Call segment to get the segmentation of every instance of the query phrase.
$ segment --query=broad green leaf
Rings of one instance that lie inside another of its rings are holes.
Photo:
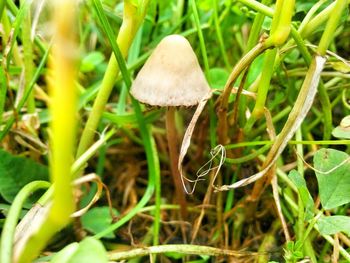
[[[208,11],[212,9],[213,7],[213,5],[212,0],[200,0],[202,1],[198,1],[197,5],[199,10],[200,9],[204,11]]]
[[[4,150],[0,150],[0,194],[7,202],[11,203],[21,188],[30,182],[37,180],[48,180],[48,171],[47,167],[36,162],[31,159],[12,155]],[[33,202],[37,200],[32,200]]]
[[[346,116],[341,120],[340,125],[335,128],[332,132],[332,135],[337,138],[346,139],[350,139],[350,116]]]
[[[132,126],[137,125],[137,119],[135,114],[130,114],[128,113],[120,115],[116,114],[117,113],[104,112],[102,116],[103,118],[116,125],[117,126],[123,126],[127,125]],[[151,123],[157,120],[159,120],[160,114],[163,110],[159,109],[146,114],[145,119],[147,123]]]
[[[250,85],[256,81],[256,80],[259,76],[261,72],[263,61],[263,56],[261,55],[254,60],[249,68],[249,72],[247,78],[247,85]],[[249,90],[254,92],[256,91],[254,90]],[[238,83],[234,84],[237,85]]]
[[[284,61],[287,63],[291,64],[295,64],[295,60],[296,62],[300,55],[300,53],[298,49],[292,49],[290,52],[289,51],[285,57]]]
[[[215,89],[223,89],[227,80],[229,76],[229,72],[222,68],[211,68],[209,72],[209,78],[211,87]]]
[[[332,134],[335,138],[342,139],[350,139],[350,128],[348,127],[345,128],[340,126],[337,126],[337,127],[333,129]]]
[[[301,176],[299,172],[295,170],[292,170],[288,175],[297,188],[299,194],[305,209],[305,220],[309,220],[313,218],[314,212],[314,203],[311,195],[309,191],[308,190],[305,179]]]
[[[53,256],[50,262],[53,263],[65,263],[69,262],[70,259],[78,249],[79,245],[77,242],[73,242],[75,243],[72,243],[63,248],[63,249]]]
[[[343,232],[350,236],[350,217],[346,216],[325,216],[320,218],[317,222],[318,227],[320,232],[321,233],[325,235],[330,235],[335,234],[341,232]]]
[[[105,60],[104,55],[100,52],[95,51],[90,53],[82,59],[81,65],[80,66],[80,70],[83,72],[90,72],[94,70],[95,70],[95,68]]]
[[[345,61],[340,61],[336,62],[329,62],[329,63],[333,68],[334,69],[337,71],[341,72],[342,73],[349,73],[350,71],[350,66],[349,64],[344,62]]]
[[[104,206],[106,207],[95,207],[91,209],[85,214],[82,216],[81,221],[84,228],[94,234],[98,233],[107,228],[111,225],[112,221],[112,218],[110,214],[109,207]],[[108,238],[113,238],[115,237],[113,233],[108,234],[103,237]],[[116,211],[118,210],[113,209],[114,214],[116,215],[120,214]]]
[[[107,254],[105,249],[101,242],[101,241],[95,239],[90,237],[89,237],[78,243],[72,243],[68,245],[60,251],[52,258],[51,263],[82,263],[80,262],[89,263],[101,263],[108,262]]]
[[[317,151],[314,157],[314,166],[316,170],[316,175],[318,182],[321,204],[326,209],[331,209],[350,202],[350,178],[349,174],[350,168],[350,164],[347,162],[341,165],[331,172],[331,170],[349,158],[348,154],[337,150],[324,148]]]
[[[68,263],[83,263],[81,262],[88,263],[107,263],[108,259],[106,251],[101,241],[90,237],[88,237],[83,240],[83,241],[79,243],[79,247],[78,248],[73,255],[69,260]]]
[[[167,252],[163,254],[165,254],[165,256],[166,256],[173,259],[178,260],[184,257],[184,254],[179,252]]]

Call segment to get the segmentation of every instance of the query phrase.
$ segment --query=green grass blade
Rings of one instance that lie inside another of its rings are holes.
[[[117,222],[95,236],[95,238],[100,238],[109,233],[115,230],[124,224],[140,211],[140,209],[146,205],[152,196],[155,189],[155,199],[156,204],[154,226],[154,243],[158,244],[158,236],[160,225],[160,172],[158,155],[153,137],[152,137],[150,128],[146,123],[139,104],[136,100],[132,98],[132,102],[144,145],[148,166],[149,179],[146,191],[144,195],[136,206]],[[105,15],[100,0],[93,0],[94,6],[98,14],[106,34],[112,47],[115,56],[119,65],[120,70],[127,88],[129,90],[131,86],[132,82],[124,59],[116,42],[113,33],[112,29]]]

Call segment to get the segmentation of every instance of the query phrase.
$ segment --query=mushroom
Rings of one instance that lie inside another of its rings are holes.
[[[174,181],[176,193],[176,197],[181,209],[182,218],[186,217],[186,200],[181,180],[182,180],[178,166],[178,158],[179,154],[176,141],[175,112],[177,106],[193,106],[199,104],[203,99],[207,99],[211,92],[210,88],[201,69],[196,56],[190,44],[187,39],[180,35],[169,35],[162,39],[137,75],[132,85],[130,93],[140,102],[155,106],[166,106],[166,128],[169,152],[171,172]]]

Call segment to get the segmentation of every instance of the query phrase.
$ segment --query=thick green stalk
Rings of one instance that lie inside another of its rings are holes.
[[[240,2],[250,7],[258,12],[266,15],[270,17],[272,17],[274,13],[274,10],[266,5],[254,0],[237,0]]]
[[[314,16],[317,11],[326,1],[327,0],[321,0],[319,1],[313,5],[307,13],[305,17],[303,19],[300,25],[299,26],[298,31],[299,33],[302,32],[306,24],[307,25],[310,21],[313,16]]]
[[[255,46],[259,39],[259,37],[262,27],[264,19],[266,15],[262,12],[258,12],[254,19],[249,35],[247,46],[245,53],[246,53],[250,50]],[[261,4],[266,5],[270,4],[271,0],[263,0]]]
[[[332,14],[333,10],[337,10],[335,9],[333,9],[336,3],[335,1],[329,5],[308,22],[305,26],[301,28],[300,33],[303,37],[307,37],[309,36],[318,28],[327,21]],[[350,0],[347,0],[348,5],[350,2]],[[335,11],[338,12],[339,12],[339,10]]]
[[[254,19],[249,35],[245,52],[245,54],[247,53],[258,43],[264,20],[266,15],[262,12],[258,12]],[[247,98],[243,95],[239,100],[238,110],[239,114],[238,120],[240,128],[244,126],[246,121],[245,113],[247,108]],[[260,3],[264,5],[269,5],[271,2],[271,0],[264,0]]]
[[[244,128],[244,134],[249,134],[250,133],[254,123],[264,114],[264,109],[267,96],[270,85],[270,83],[274,70],[274,65],[277,52],[276,48],[266,51],[263,66],[263,70],[259,84],[256,102],[251,116],[248,120]]]
[[[291,26],[291,20],[294,8],[294,0],[278,0],[276,4],[276,9],[274,13],[271,28],[270,35],[268,39],[266,39],[265,45],[268,47],[276,47],[282,45],[288,38]],[[270,83],[274,70],[275,59],[277,54],[277,49],[276,48],[267,51],[264,59],[263,70],[262,72],[258,90],[256,103],[251,116],[248,120],[244,128],[244,133],[246,134],[250,132],[256,120],[260,118],[264,113],[264,109],[268,91],[270,86]]]
[[[235,82],[241,73],[251,64],[253,60],[267,49],[263,42],[259,42],[256,46],[243,56],[233,69],[226,83],[222,94],[219,99],[219,107],[217,111],[218,119],[218,137],[219,143],[224,145],[227,144],[227,124],[228,126],[227,120],[227,116],[229,97],[232,91],[233,86]]]
[[[328,48],[331,42],[333,41],[335,32],[342,14],[344,10],[347,6],[347,0],[337,0],[335,5],[333,9],[331,9],[335,11],[331,13],[328,22],[327,22],[325,30],[322,35],[320,42],[318,46],[317,51],[321,56],[325,56]]]
[[[277,0],[276,7],[273,17],[271,29],[270,36],[266,41],[266,46],[279,46],[285,43],[289,35],[291,27],[291,22],[294,11],[295,0]]]
[[[109,61],[108,65],[96,98],[94,102],[93,107],[87,122],[84,128],[77,152],[77,157],[79,157],[91,144],[104,109],[119,73],[119,67],[114,54],[112,54]],[[123,21],[117,38],[117,42],[123,56],[125,58],[131,45],[133,39],[145,14],[145,10],[140,15],[138,8],[129,1],[124,1],[124,10]]]

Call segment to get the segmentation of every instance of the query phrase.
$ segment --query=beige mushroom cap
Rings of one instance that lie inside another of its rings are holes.
[[[190,44],[187,39],[180,35],[169,35],[160,42],[139,72],[131,88],[131,93],[138,101],[155,106],[190,106],[198,104],[204,98],[208,97],[211,91],[209,86],[201,69],[195,54]]]

